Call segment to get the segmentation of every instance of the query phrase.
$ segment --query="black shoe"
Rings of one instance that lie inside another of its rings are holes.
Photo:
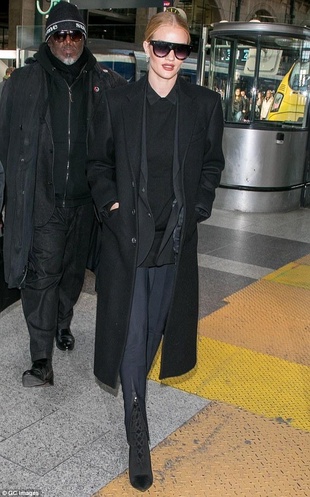
[[[63,351],[70,350],[70,351],[74,349],[75,341],[75,339],[71,332],[70,328],[66,328],[68,329],[61,329],[57,330],[56,335],[56,344],[57,348]]]
[[[49,385],[54,385],[54,378],[51,360],[47,359],[41,359],[33,362],[31,369],[24,372],[22,378],[22,383],[24,387],[31,387]]]
[[[130,435],[129,442],[130,446],[129,451],[129,477],[131,485],[138,490],[145,491],[152,485],[153,480],[148,435],[146,424],[143,418],[139,404],[137,399],[135,399],[131,416],[130,429]]]

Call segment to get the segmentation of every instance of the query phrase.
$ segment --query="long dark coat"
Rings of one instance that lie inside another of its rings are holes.
[[[111,387],[115,388],[126,341],[137,261],[137,247],[139,239],[137,213],[141,158],[141,146],[143,99],[146,82],[145,77],[136,83],[107,92],[98,109],[94,122],[90,129],[88,175],[93,197],[102,221],[102,245],[97,283],[98,297],[94,372],[98,379]],[[220,97],[213,91],[190,84],[179,78],[179,157],[184,213],[180,250],[177,263],[175,285],[171,306],[163,338],[160,378],[184,374],[195,366],[197,333],[198,305],[197,222],[203,218],[197,212],[197,205],[206,218],[210,216],[216,188],[219,183],[224,164],[222,149],[223,118]],[[117,199],[121,207],[107,216],[106,206]],[[146,215],[139,202],[139,217]]]
[[[6,83],[1,97],[0,108],[0,160],[4,168],[6,183],[4,248],[5,278],[10,288],[15,287],[23,287],[26,275],[29,251],[31,247],[34,225],[43,227],[52,215],[55,205],[55,194],[53,180],[54,147],[48,96],[47,71],[53,75],[54,69],[51,64],[46,70],[38,61],[32,63],[14,71]],[[87,96],[87,126],[90,121],[103,93],[106,89],[127,83],[116,73],[108,69],[103,70],[86,47],[91,68],[86,67],[83,74]]]

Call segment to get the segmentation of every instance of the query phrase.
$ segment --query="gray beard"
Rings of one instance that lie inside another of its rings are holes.
[[[68,58],[64,58],[66,59],[61,61],[64,63],[64,64],[69,66],[75,63],[77,59],[73,59],[72,57]]]

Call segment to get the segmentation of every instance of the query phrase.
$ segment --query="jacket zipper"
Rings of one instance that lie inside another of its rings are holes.
[[[69,96],[68,105],[68,128],[67,132],[68,144],[68,154],[66,170],[65,189],[64,195],[62,203],[62,207],[65,207],[66,201],[67,187],[69,175],[70,165],[70,161],[71,141],[71,125],[70,127],[71,121],[71,114],[72,94],[72,90],[70,86],[66,83],[68,87]]]
[[[67,85],[69,94],[68,109],[68,135],[67,133],[68,139],[68,157],[66,170],[65,189],[64,195],[62,203],[62,207],[65,207],[66,202],[67,188],[68,181],[69,177],[70,167],[70,163],[71,141],[71,107],[73,100],[72,93],[72,89],[74,85],[79,79],[79,76],[73,83],[70,87],[66,80],[65,82]],[[84,68],[80,71],[80,75],[84,70]]]

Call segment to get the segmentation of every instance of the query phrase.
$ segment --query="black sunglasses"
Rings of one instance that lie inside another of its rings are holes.
[[[77,30],[73,30],[75,31],[58,31],[53,34],[53,37],[56,42],[61,43],[65,41],[68,35],[70,37],[71,41],[76,42],[82,41],[81,40],[83,36],[82,32]]]
[[[169,54],[171,50],[173,50],[176,58],[179,60],[185,60],[189,56],[193,46],[186,44],[182,44],[162,41],[156,40],[150,40],[150,45],[152,45],[154,55],[161,58],[165,57]]]

